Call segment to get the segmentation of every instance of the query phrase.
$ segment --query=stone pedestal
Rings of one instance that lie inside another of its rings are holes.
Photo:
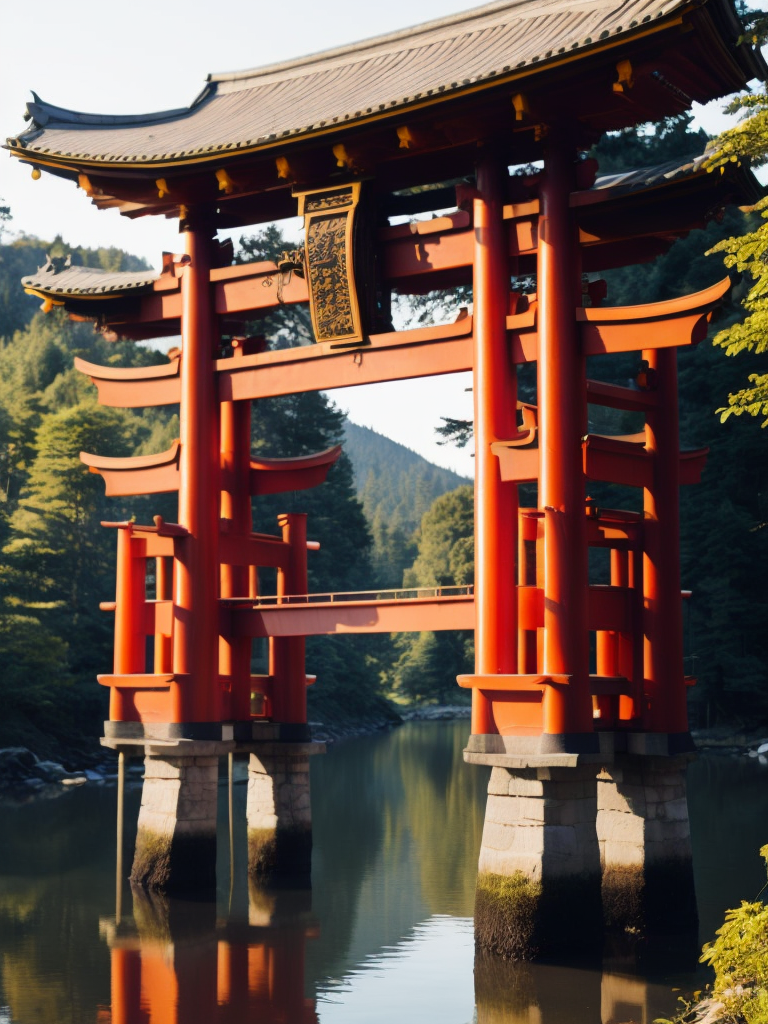
[[[665,758],[618,755],[615,763],[602,771],[598,778],[598,806],[597,827],[603,871],[602,887],[605,921],[609,929],[637,936],[659,933],[691,933],[698,927],[693,877],[686,786],[687,757]]]
[[[524,960],[566,949],[584,951],[598,946],[601,933],[599,849],[595,824],[597,810],[596,767],[588,765],[571,768],[492,768],[480,856],[475,909],[475,933],[477,946],[511,959]]]
[[[145,757],[145,774],[131,882],[147,888],[170,892],[214,890],[216,882],[216,824],[218,765],[218,756],[177,756],[153,753]]]
[[[269,744],[267,750],[250,754],[247,801],[248,869],[251,877],[263,882],[292,879],[296,883],[310,878],[312,841],[309,772],[309,744]]]

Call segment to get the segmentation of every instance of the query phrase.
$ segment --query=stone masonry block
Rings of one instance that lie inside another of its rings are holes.
[[[508,851],[495,850],[483,847],[480,854],[478,869],[480,873],[489,873],[509,876],[519,871],[523,873],[534,882],[541,879],[541,858],[537,856],[528,856]]]
[[[575,826],[547,826],[544,831],[544,856],[559,856],[579,859],[577,845],[577,834]]]
[[[486,823],[483,834],[482,847],[490,849],[512,851],[519,854],[532,855],[541,855],[544,847],[544,839],[543,830],[537,827],[509,826],[492,823]]]
[[[161,759],[149,756],[145,758],[145,766],[144,775],[145,781],[149,779],[179,779],[185,766],[180,759]]]
[[[176,825],[176,816],[159,811],[142,809],[140,827],[161,836],[172,836]]]
[[[492,769],[487,791],[489,795],[509,795],[510,777],[508,772],[502,768],[494,767]]]
[[[673,800],[662,805],[663,813],[661,809],[657,817],[672,821],[683,821],[688,822],[689,818],[687,800],[684,798]]]
[[[671,841],[690,838],[690,825],[688,821],[680,821],[656,819],[646,823],[646,840],[649,842],[660,842]]]
[[[609,865],[613,867],[642,867],[646,858],[643,846],[635,842],[607,841],[602,845],[601,854],[601,860],[604,866]]]
[[[486,821],[507,825],[517,823],[520,819],[523,800],[514,797],[489,795],[486,804]]]
[[[600,840],[615,842],[631,842],[642,844],[645,838],[647,823],[645,819],[639,816],[623,813],[619,811],[602,811],[597,820],[597,835]]]
[[[149,812],[164,814],[176,814],[178,806],[180,786],[179,780],[167,779],[160,784],[155,780],[145,782],[142,794],[142,808]]]

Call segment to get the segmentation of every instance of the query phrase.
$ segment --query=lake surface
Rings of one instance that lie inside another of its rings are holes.
[[[245,785],[235,784],[234,871],[230,879],[226,786],[220,787],[219,886],[216,904],[139,898],[124,884],[120,921],[115,920],[115,787],[87,785],[56,800],[0,808],[0,1024],[327,1024],[413,1024],[433,1021],[448,1024],[645,1024],[674,1011],[679,989],[699,987],[706,978],[682,971],[676,957],[661,951],[652,973],[613,951],[598,966],[513,965],[474,955],[472,920],[475,873],[482,828],[487,771],[462,764],[469,722],[409,723],[390,734],[349,741],[312,762],[314,842],[312,891],[262,892],[248,885],[245,868]],[[689,793],[702,941],[713,936],[726,908],[756,897],[766,878],[758,848],[768,841],[768,769],[753,759],[701,758],[689,771]],[[141,787],[136,781],[126,793],[126,864],[128,868]]]

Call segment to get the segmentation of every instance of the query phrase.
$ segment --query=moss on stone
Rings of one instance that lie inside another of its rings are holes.
[[[310,827],[296,826],[295,827],[274,829],[248,828],[248,872],[254,878],[265,881],[278,878],[302,878],[309,875],[311,871],[312,833]]]
[[[172,837],[168,835],[162,835],[146,829],[140,829],[137,836],[133,865],[130,880],[134,883],[150,889],[164,890],[170,877],[171,871],[171,857]]]
[[[542,884],[532,880],[520,870],[509,876],[486,872],[478,875],[475,903],[475,933],[476,943],[480,948],[509,959],[521,961],[533,959],[538,951],[535,940],[538,912],[542,894]]]

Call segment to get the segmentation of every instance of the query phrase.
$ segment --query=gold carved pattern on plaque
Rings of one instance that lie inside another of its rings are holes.
[[[308,197],[305,204],[305,213],[309,213],[335,209],[346,208],[354,206],[354,199],[351,189],[347,189],[334,195],[322,195],[314,197]]]
[[[299,194],[299,214],[305,216],[306,269],[313,329],[316,342],[361,342],[364,338],[359,304],[355,287],[353,253],[353,239],[354,217],[360,194],[360,183]]]
[[[348,339],[356,333],[352,312],[352,306],[347,269],[346,234],[346,215],[313,218],[308,227],[306,244],[314,311],[314,327],[318,341]]]

